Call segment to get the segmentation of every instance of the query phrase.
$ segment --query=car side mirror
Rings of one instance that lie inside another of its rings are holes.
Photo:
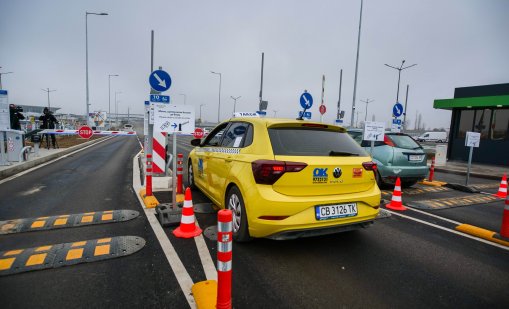
[[[194,140],[190,140],[192,141],[190,142],[192,146],[200,146],[201,144],[201,139],[192,139]]]

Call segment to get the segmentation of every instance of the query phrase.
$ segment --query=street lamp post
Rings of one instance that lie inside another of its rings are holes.
[[[365,103],[366,105],[365,115],[365,119],[364,122],[368,121],[367,120],[367,116],[368,112],[367,113],[368,108],[368,104],[373,102],[375,100],[370,100],[369,98],[365,100],[360,100],[360,101]]]
[[[88,126],[88,121],[89,107],[90,103],[89,102],[89,88],[88,67],[88,15],[99,15],[101,16],[108,15],[108,13],[100,13],[86,12],[85,16],[86,32],[86,112],[85,119]]]
[[[182,93],[179,93],[179,95],[184,96],[184,105],[186,105],[186,94]]]
[[[400,83],[401,71],[403,70],[414,66],[418,64],[413,64],[409,66],[403,67],[405,60],[402,60],[401,66],[399,68],[397,67],[392,66],[387,64],[385,64],[385,66],[398,70],[398,76],[397,93],[396,102],[400,103],[399,102],[399,93]],[[405,111],[404,111],[405,113],[407,112]]]
[[[110,80],[112,76],[120,76],[117,74],[109,74],[108,77],[108,87],[109,95],[108,108],[109,106],[108,111],[108,118],[110,117],[111,113],[110,100],[111,102],[111,85]],[[111,120],[110,123],[111,125]]]
[[[200,124],[203,122],[202,117],[202,106],[205,106],[207,104],[200,104]]]
[[[0,90],[4,89],[2,88],[2,84],[1,79],[2,75],[14,73],[12,72],[7,72],[1,73],[0,71]]]
[[[50,108],[50,97],[49,93],[52,92],[57,91],[55,90],[51,90],[48,88],[46,89],[40,89],[42,90],[46,92],[47,92],[48,108],[49,110]]]
[[[117,94],[121,94],[123,92],[117,91],[119,92],[115,92],[115,105],[116,121],[116,125],[118,131],[118,107]]]
[[[236,110],[236,105],[237,99],[241,98],[241,96],[235,97],[231,96],[231,97],[234,101],[234,105],[233,112],[234,114]]]
[[[221,96],[221,92],[222,74],[219,72],[217,72],[211,71],[212,75],[213,74],[219,75],[219,92],[218,109],[218,114],[217,121],[219,124],[220,120],[220,112]]]
[[[273,118],[274,117],[275,118],[278,111],[279,110],[273,110],[274,114]]]

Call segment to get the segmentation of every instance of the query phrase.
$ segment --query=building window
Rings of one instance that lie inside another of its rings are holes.
[[[508,139],[509,121],[509,109],[494,109],[492,114],[490,139],[495,140],[504,140]]]
[[[490,125],[490,120],[492,111],[489,109],[484,109],[482,110],[476,110],[475,113],[474,132],[478,132],[481,133],[481,139],[488,139],[489,137]]]
[[[466,132],[468,131],[472,131],[475,111],[473,110],[462,110],[460,115],[460,119],[458,131],[456,138],[459,138],[464,139],[466,136]]]

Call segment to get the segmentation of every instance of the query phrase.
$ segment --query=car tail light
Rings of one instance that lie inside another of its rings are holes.
[[[306,123],[301,125],[303,127],[320,128],[328,128],[328,125],[319,124],[311,123]]]
[[[363,166],[365,170],[370,171],[376,171],[377,167],[377,164],[374,162],[371,161],[367,162],[363,162],[362,165]]]
[[[386,136],[388,135],[384,135],[384,143],[389,146],[394,147],[395,147],[394,142],[393,144],[392,140],[389,140],[391,139]]]
[[[289,172],[298,172],[305,168],[307,165],[306,163],[298,162],[293,162],[270,160],[258,160],[253,162],[252,163],[252,169],[255,180],[257,184],[267,184],[271,185],[275,183],[284,173]]]

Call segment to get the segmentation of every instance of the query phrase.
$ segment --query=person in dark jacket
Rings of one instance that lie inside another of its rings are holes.
[[[13,104],[10,104],[9,107],[11,125],[11,129],[16,130],[21,130],[21,125],[20,120],[21,120],[25,119],[24,115],[21,112],[24,110],[19,106],[17,106]]]
[[[43,111],[43,115],[40,116],[39,119],[42,123],[40,126],[41,129],[55,129],[56,125],[58,122],[54,115],[49,110],[46,106]],[[55,134],[46,134],[46,141],[47,149],[49,149],[49,136],[51,136],[52,144],[53,148],[56,148],[56,139]]]

